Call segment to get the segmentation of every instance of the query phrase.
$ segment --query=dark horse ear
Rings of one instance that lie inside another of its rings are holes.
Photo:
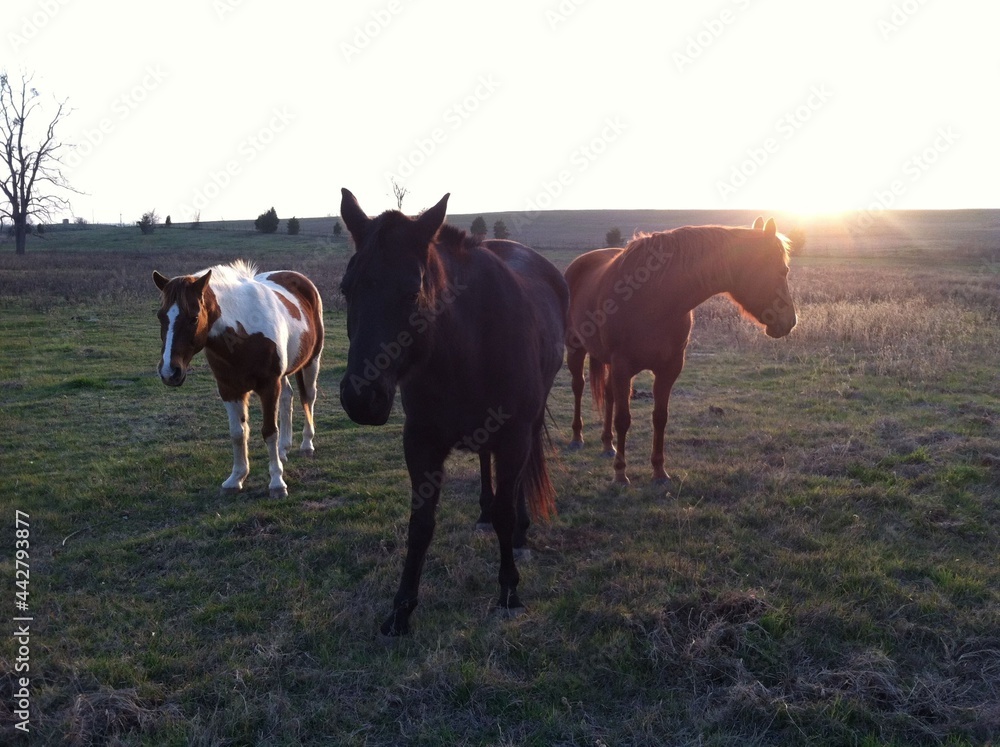
[[[773,218],[769,218],[764,226],[764,233],[773,236],[776,234],[776,226],[775,222]]]
[[[157,288],[162,292],[169,281],[169,279],[157,271],[154,270],[152,273],[152,278]]]
[[[355,196],[347,188],[342,188],[341,216],[348,230],[354,238],[356,248],[360,248],[360,241],[370,220],[361,208]]]
[[[764,226],[764,220],[760,215],[755,220],[752,226],[753,230],[763,230]]]
[[[444,222],[447,209],[447,203],[451,193],[447,193],[443,197],[437,204],[423,212],[416,220],[417,226],[420,233],[420,239],[425,243],[430,243]]]

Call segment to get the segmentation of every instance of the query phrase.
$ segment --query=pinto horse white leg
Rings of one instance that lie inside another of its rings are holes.
[[[315,435],[314,414],[314,408],[317,396],[317,384],[320,366],[320,360],[318,356],[296,375],[300,391],[300,397],[303,410],[305,423],[303,427],[300,453],[311,457],[314,453],[314,439]]]
[[[281,381],[281,392],[279,400],[278,429],[279,436],[278,441],[278,450],[280,461],[287,462],[288,454],[292,444],[293,394],[289,377],[285,376]]]
[[[271,498],[282,498],[287,497],[288,493],[287,485],[283,479],[283,465],[280,453],[279,442],[278,419],[279,401],[282,396],[282,380],[278,378],[268,385],[258,390],[261,403],[262,415],[262,435],[268,450],[270,479],[269,488]]]
[[[248,394],[240,400],[225,402],[229,420],[229,428],[233,446],[233,467],[231,475],[222,485],[222,493],[234,493],[242,490],[244,481],[249,473],[248,444],[250,430],[248,420]]]

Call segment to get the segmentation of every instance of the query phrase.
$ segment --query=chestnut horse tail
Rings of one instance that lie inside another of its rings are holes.
[[[607,365],[599,361],[595,360],[594,356],[589,356],[590,380],[591,390],[595,407],[599,412],[603,411],[605,404],[605,396],[607,384]]]
[[[534,433],[528,459],[522,474],[522,481],[525,497],[531,516],[536,520],[548,520],[556,515],[555,497],[556,491],[551,481],[547,467],[545,451],[548,440],[548,433],[543,423]]]

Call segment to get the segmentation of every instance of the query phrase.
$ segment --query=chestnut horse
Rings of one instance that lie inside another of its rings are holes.
[[[269,453],[270,495],[274,499],[288,496],[282,465],[292,444],[292,392],[288,376],[295,374],[305,418],[300,453],[313,455],[314,424],[313,415],[324,335],[321,297],[312,282],[298,272],[280,271],[258,274],[254,265],[238,261],[230,265],[219,265],[192,275],[169,279],[154,270],[153,279],[163,298],[158,314],[163,344],[159,372],[163,383],[174,388],[183,385],[191,358],[203,349],[228,412],[234,457],[232,473],[222,485],[222,492],[240,492],[249,472],[248,449],[248,402],[251,391],[259,395],[263,417],[262,434]]]
[[[651,459],[654,481],[665,484],[670,479],[664,468],[664,439],[670,391],[682,369],[693,320],[693,309],[713,295],[726,294],[745,314],[760,323],[769,336],[779,338],[789,334],[797,320],[787,284],[788,262],[788,239],[777,233],[774,221],[758,218],[751,229],[719,226],[684,227],[634,238],[626,248],[607,248],[588,252],[575,259],[564,272],[572,294],[567,334],[568,361],[574,398],[573,438],[570,449],[583,447],[581,405],[584,383],[584,359],[590,355],[591,387],[596,408],[604,410],[602,441],[606,456],[614,456],[615,482],[627,484],[625,449],[626,435],[631,422],[630,407],[631,381],[638,372],[650,369],[654,375],[653,441]],[[617,436],[617,451],[612,442],[612,422]]]
[[[523,538],[528,519],[517,507],[526,501],[537,519],[553,512],[553,489],[546,469],[543,436],[546,399],[564,355],[565,317],[569,301],[567,285],[558,270],[533,250],[511,241],[477,241],[444,223],[448,195],[414,220],[394,210],[369,219],[352,193],[343,189],[341,215],[357,246],[344,275],[341,288],[347,303],[348,363],[340,385],[341,403],[351,419],[360,424],[383,425],[389,417],[398,385],[404,414],[403,451],[411,483],[411,506],[405,564],[392,612],[380,628],[386,637],[407,634],[412,611],[417,605],[421,571],[433,533],[446,456],[455,448],[479,453],[483,480],[481,522],[491,522],[500,546],[499,609],[513,612],[523,608],[516,591],[519,579],[514,557],[515,534]],[[496,483],[495,496],[490,489],[490,456],[495,461]]]

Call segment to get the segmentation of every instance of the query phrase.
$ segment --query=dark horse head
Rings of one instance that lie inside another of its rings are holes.
[[[341,284],[347,307],[347,334],[350,342],[347,369],[340,383],[341,404],[350,418],[359,424],[383,425],[390,415],[398,382],[419,362],[426,347],[442,284],[443,272],[431,243],[445,219],[448,195],[417,218],[410,218],[397,211],[387,211],[373,219],[366,215],[351,192],[343,188],[341,215],[355,243],[356,251],[349,262]]]

